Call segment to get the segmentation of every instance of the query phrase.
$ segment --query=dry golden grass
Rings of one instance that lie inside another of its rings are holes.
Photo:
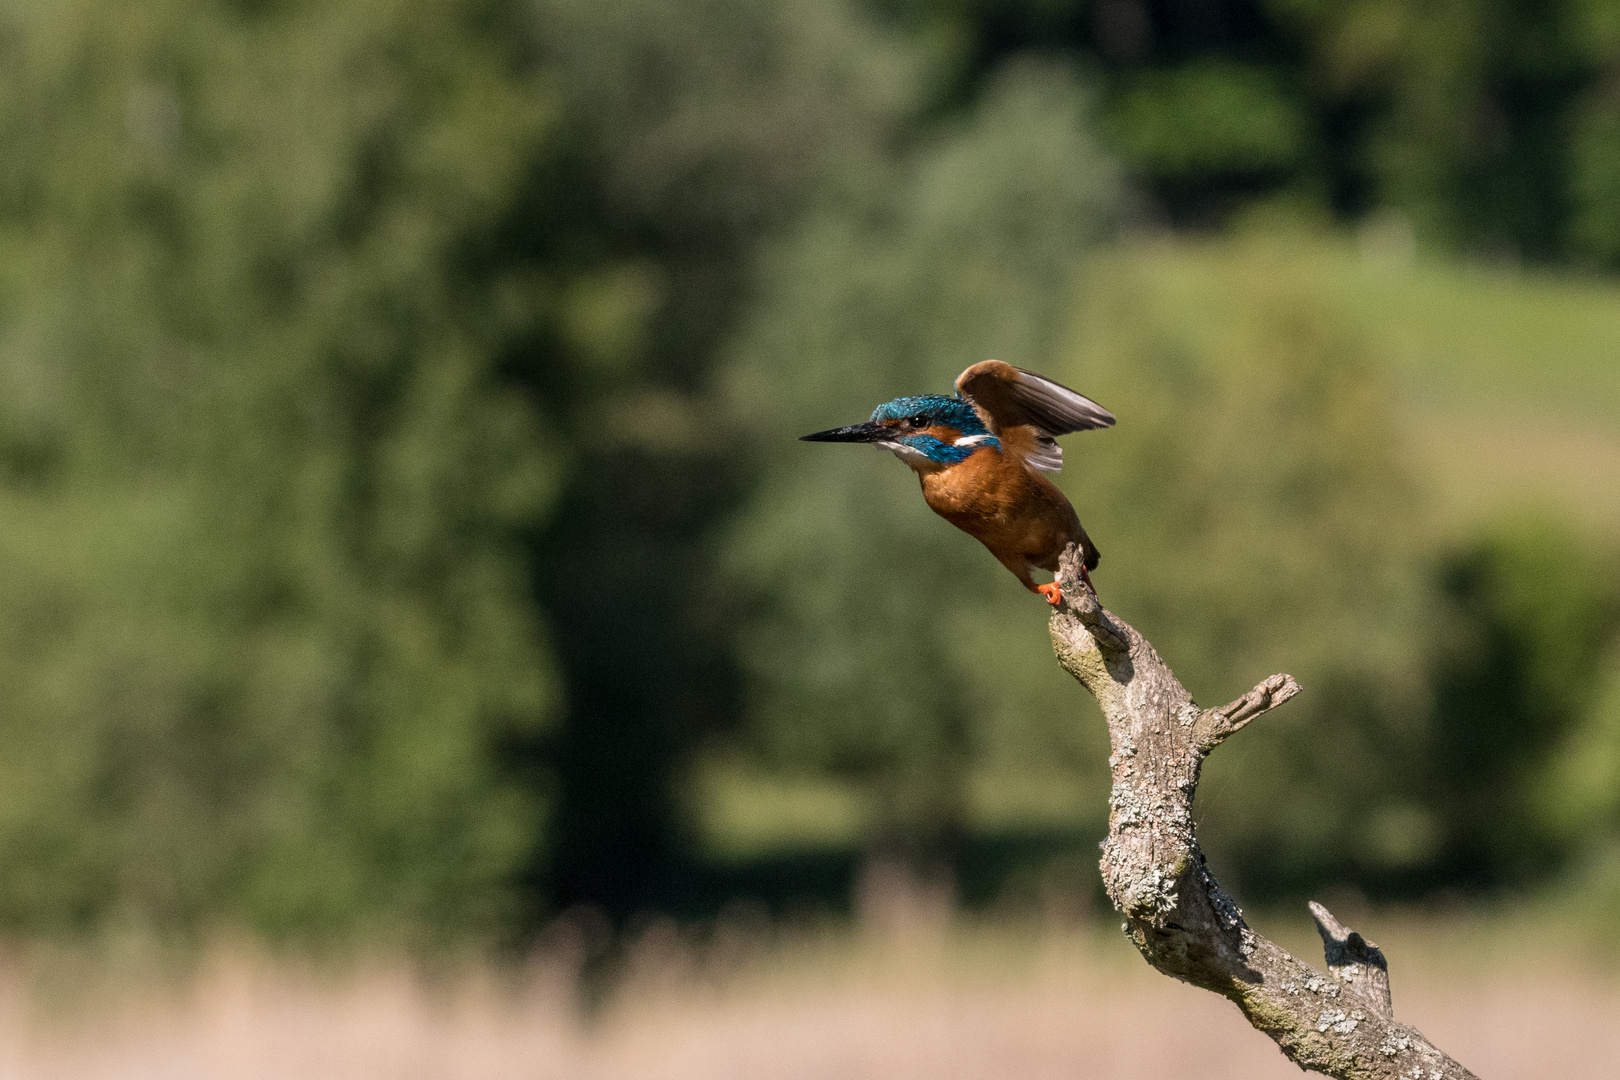
[[[242,950],[219,949],[188,978],[144,990],[100,976],[40,975],[38,962],[10,964],[0,982],[0,1078],[293,1080],[579,1078],[583,1080],[906,1080],[1021,1080],[1163,1078],[1278,1080],[1301,1075],[1225,1001],[1150,972],[1118,936],[1088,928],[1046,932],[1031,926],[956,926],[912,912],[869,922],[867,930],[782,933],[721,928],[701,949],[687,946],[671,926],[653,926],[630,952],[622,981],[590,1017],[576,1009],[567,947],[518,971],[474,970],[430,977],[405,964],[357,963],[336,974]],[[1484,1077],[1616,1076],[1620,1054],[1620,980],[1568,959],[1533,962],[1521,983],[1509,979],[1512,937],[1433,931],[1437,923],[1418,921],[1394,929],[1395,992],[1399,1011]]]

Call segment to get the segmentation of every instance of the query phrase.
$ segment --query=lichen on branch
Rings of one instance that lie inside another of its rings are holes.
[[[1057,660],[1098,700],[1110,730],[1112,785],[1108,833],[1101,866],[1106,891],[1125,919],[1125,933],[1157,970],[1235,1001],[1253,1026],[1271,1036],[1288,1058],[1302,1067],[1346,1080],[1467,1080],[1474,1075],[1432,1045],[1420,1032],[1393,1019],[1386,963],[1380,951],[1317,904],[1310,905],[1324,942],[1328,974],[1320,973],[1248,927],[1237,904],[1218,887],[1196,839],[1192,807],[1203,761],[1221,742],[1301,690],[1291,675],[1275,674],[1238,699],[1217,709],[1200,709],[1165,662],[1138,632],[1107,610],[1080,578],[1077,549],[1064,554],[1058,578],[1065,600],[1052,612],[1050,628]]]

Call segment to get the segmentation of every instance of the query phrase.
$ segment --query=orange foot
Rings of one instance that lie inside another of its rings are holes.
[[[1035,585],[1034,589],[1045,597],[1050,605],[1056,606],[1061,600],[1062,596],[1059,584],[1055,581],[1050,583]]]

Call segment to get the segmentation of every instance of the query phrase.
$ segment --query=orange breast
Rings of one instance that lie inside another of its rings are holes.
[[[1017,455],[986,446],[956,466],[920,475],[925,500],[938,514],[984,543],[999,558],[1019,555],[1038,567],[1053,563],[1068,543],[1081,541],[1083,534],[1075,511],[1064,495],[1045,477],[1027,468]]]

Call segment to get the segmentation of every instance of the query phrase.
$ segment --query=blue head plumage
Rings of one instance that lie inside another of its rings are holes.
[[[800,437],[806,441],[845,442],[863,442],[889,449],[918,469],[925,461],[935,466],[948,466],[960,463],[987,446],[1000,454],[1001,445],[969,402],[961,398],[943,395],[917,395],[897,398],[878,406],[867,423],[819,432]]]
[[[873,411],[872,421],[901,420],[917,416],[925,416],[939,424],[955,428],[965,435],[989,434],[988,429],[970,404],[959,397],[945,395],[932,394],[900,397],[880,405]]]
[[[962,436],[956,444],[949,443],[923,431],[908,433],[897,432],[884,441],[906,447],[941,465],[953,465],[963,461],[983,445],[990,445],[999,452],[1001,444],[991,434],[972,405],[960,397],[932,394],[901,397],[879,405],[872,414],[872,422],[915,420],[927,420],[926,426],[942,426],[956,429]]]

